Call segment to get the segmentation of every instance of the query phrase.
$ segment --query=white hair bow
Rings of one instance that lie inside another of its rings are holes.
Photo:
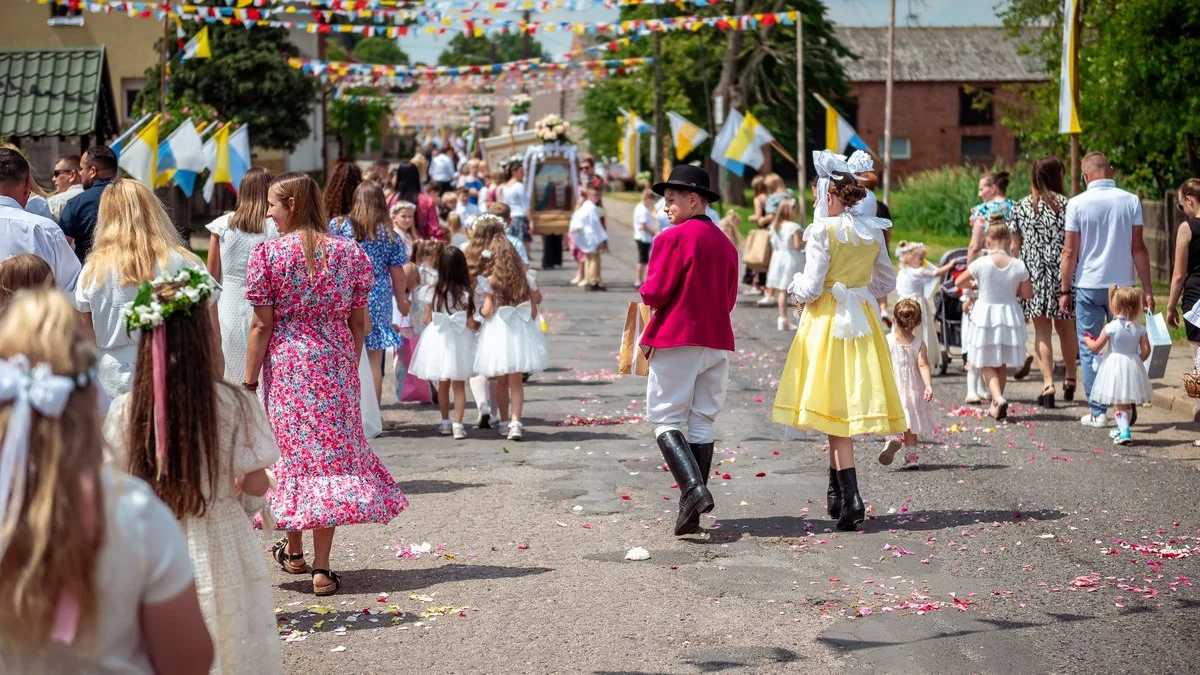
[[[850,172],[856,175],[856,177],[861,178],[860,174],[874,170],[874,164],[873,159],[870,154],[862,150],[857,150],[851,154],[847,161]]]
[[[55,375],[48,364],[40,363],[31,368],[28,358],[20,354],[0,362],[0,403],[11,403],[12,411],[0,451],[0,520],[1,532],[8,530],[9,520],[18,516],[24,496],[25,481],[28,471],[29,436],[32,424],[32,413],[34,409],[43,416],[56,418],[62,415],[71,393],[79,386],[77,378]],[[0,538],[0,561],[8,542]]]
[[[828,196],[830,179],[838,173],[853,174],[845,156],[827,149],[813,152],[813,161],[818,177],[816,188],[814,217],[828,217]]]

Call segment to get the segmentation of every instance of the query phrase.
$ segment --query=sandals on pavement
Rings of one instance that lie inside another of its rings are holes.
[[[290,554],[286,553],[287,539],[286,537],[272,545],[272,557],[281,567],[286,573],[293,574],[302,574],[308,572],[308,566],[304,559],[304,553],[294,554]],[[297,560],[300,560],[299,564],[293,563]]]
[[[313,579],[313,591],[315,596],[320,597],[330,596],[338,592],[341,586],[339,575],[329,570],[320,568],[315,568],[310,571]],[[320,586],[316,584],[315,579],[317,574],[322,574],[333,580],[333,584],[324,585]]]

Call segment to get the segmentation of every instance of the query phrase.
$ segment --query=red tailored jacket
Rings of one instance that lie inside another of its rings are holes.
[[[643,303],[655,310],[639,341],[643,349],[699,346],[726,351],[734,351],[734,337],[730,315],[735,306],[739,287],[739,263],[737,250],[723,232],[706,216],[700,215],[670,228],[655,237],[645,282],[640,289]]]

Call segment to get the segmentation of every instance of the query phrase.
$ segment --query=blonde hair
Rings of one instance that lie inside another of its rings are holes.
[[[1135,322],[1140,321],[1143,305],[1142,297],[1137,288],[1112,286],[1109,290],[1109,306],[1114,315],[1123,315],[1127,320]]]
[[[779,231],[784,222],[791,222],[795,220],[796,214],[796,202],[793,200],[785,200],[778,205],[772,225],[773,229]]]
[[[0,567],[5,582],[0,589],[0,641],[23,658],[37,659],[45,654],[61,594],[69,591],[79,603],[81,633],[91,632],[98,607],[96,584],[96,562],[105,538],[105,512],[98,479],[104,461],[97,389],[94,384],[73,390],[60,417],[48,418],[33,409],[29,437],[28,464],[18,469],[26,473],[25,495],[12,515],[14,524],[0,534],[8,542]],[[52,289],[19,292],[0,321],[0,359],[24,354],[32,364],[46,363],[56,375],[73,377],[89,372],[97,361],[94,343],[84,335],[76,312],[64,295]],[[8,430],[13,412],[12,402],[0,403],[0,430]]]
[[[531,299],[529,287],[524,264],[511,242],[502,233],[494,236],[488,245],[492,255],[491,283],[493,288],[493,297],[497,306],[516,306]]]
[[[1010,228],[1005,222],[1001,214],[992,214],[985,237],[985,239],[999,243],[1004,242],[1011,242],[1012,237]]]
[[[23,253],[0,262],[0,313],[4,310],[14,294],[23,289],[44,288],[53,288],[55,284],[55,278],[52,270],[48,263],[41,258],[29,253]]]
[[[897,245],[897,257],[905,266],[919,266],[920,262],[925,259],[927,252],[926,247],[921,244],[911,243],[907,241],[900,241]],[[912,265],[914,258],[918,265]],[[908,249],[902,251],[900,249]]]
[[[231,229],[254,234],[264,233],[268,209],[268,194],[270,185],[275,177],[271,171],[262,167],[253,167],[244,174],[238,188],[236,209],[228,222]]]
[[[390,241],[392,237],[390,219],[382,186],[374,181],[364,181],[355,190],[351,209],[348,216],[352,228],[353,238],[358,241],[383,239]]]
[[[783,191],[785,188],[785,184],[781,177],[773,172],[764,176],[764,187],[767,194],[772,194]]]
[[[278,177],[272,184],[270,190],[279,202],[286,204],[289,210],[286,222],[277,224],[279,231],[284,234],[300,231],[308,276],[311,281],[315,274],[315,260],[318,248],[328,233],[328,221],[326,217],[321,193],[315,181],[308,174],[300,172],[289,172]]]
[[[448,233],[452,235],[461,233],[463,230],[462,218],[458,214],[453,212],[447,215],[446,228]]]
[[[737,249],[740,249],[742,245],[742,237],[740,231],[741,222],[741,217],[733,208],[729,208],[724,216],[717,225]]]
[[[98,209],[95,243],[84,270],[82,281],[86,287],[97,287],[111,275],[116,275],[122,285],[136,284],[154,279],[161,269],[167,267],[172,253],[180,254],[191,263],[199,265],[200,261],[185,245],[179,233],[173,225],[161,202],[150,189],[137,180],[114,180],[103,190]]]
[[[898,301],[893,308],[893,319],[897,326],[905,330],[911,331],[921,324],[922,320],[922,314],[920,305],[911,298],[906,298]]]
[[[39,184],[37,175],[33,164],[29,162],[29,189],[33,194],[44,198],[47,197],[47,191]],[[21,155],[28,163],[28,158],[25,152],[20,148],[9,142],[0,143],[0,148],[11,150]]]
[[[511,222],[511,209],[509,205],[503,202],[495,201],[488,204],[488,213],[499,217],[504,220],[506,224]]]
[[[761,194],[765,194],[765,178],[761,175],[755,175],[751,181],[751,188],[754,195],[757,196]]]
[[[480,218],[475,221],[470,231],[468,244],[465,251],[469,269],[472,278],[479,276],[487,277],[491,275],[494,264],[495,256],[486,257],[482,254],[484,250],[490,250],[491,242],[497,238],[504,239],[505,243],[510,245],[505,236],[505,226],[491,218]]]

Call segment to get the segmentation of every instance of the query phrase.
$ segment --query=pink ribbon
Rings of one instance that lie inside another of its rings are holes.
[[[157,477],[161,478],[165,470],[167,461],[167,434],[166,391],[166,346],[165,323],[154,328],[152,335],[152,372],[153,384],[157,469]]]

